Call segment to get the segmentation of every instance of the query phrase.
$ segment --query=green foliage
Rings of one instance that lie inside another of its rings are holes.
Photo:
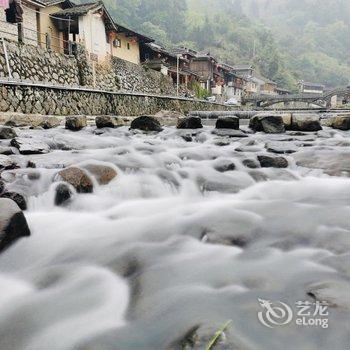
[[[210,95],[210,93],[205,89],[201,87],[199,83],[192,83],[190,87],[190,90],[194,91],[197,98],[200,99],[205,99],[209,97]]]

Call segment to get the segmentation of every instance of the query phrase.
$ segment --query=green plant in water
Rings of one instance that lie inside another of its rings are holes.
[[[209,342],[206,348],[206,350],[212,350],[216,344],[221,335],[225,332],[232,323],[232,320],[228,320],[215,334]]]

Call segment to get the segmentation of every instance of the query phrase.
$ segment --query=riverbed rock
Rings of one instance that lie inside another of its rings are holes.
[[[43,121],[38,125],[45,129],[49,129],[54,128],[60,126],[62,120],[57,117],[53,116],[44,116],[43,119]]]
[[[17,240],[22,237],[30,236],[30,230],[28,226],[27,222],[23,213],[16,203],[12,200],[7,198],[0,198],[0,252],[7,248]]]
[[[283,157],[275,157],[264,155],[260,155],[257,157],[261,167],[266,168],[272,167],[273,168],[287,168],[288,166],[288,161]]]
[[[145,131],[152,131],[159,132],[163,130],[161,125],[159,121],[155,118],[152,116],[141,116],[136,118],[131,122],[131,123],[130,129],[135,129]]]
[[[124,126],[125,124],[122,118],[117,116],[112,116],[106,115],[108,116],[97,116],[95,119],[95,123],[97,128],[114,128]]]
[[[106,185],[111,181],[117,176],[117,174],[116,170],[111,167],[106,165],[96,164],[89,164],[82,166],[82,167],[95,177],[97,181],[100,185]]]
[[[66,116],[65,128],[72,131],[78,131],[82,129],[87,126],[87,120],[86,116],[68,116],[67,118]]]
[[[18,127],[30,127],[34,128],[40,126],[44,119],[44,116],[40,115],[30,114],[32,115],[24,114],[15,114],[8,116],[5,122],[5,126]]]
[[[270,141],[265,144],[265,149],[266,147],[267,151],[278,154],[289,154],[297,152],[299,149],[299,148],[295,143],[291,142],[274,141]]]
[[[73,193],[68,184],[62,183],[61,183],[56,187],[55,192],[55,197],[54,201],[56,206],[63,206],[68,203],[71,198],[73,194]]]
[[[178,120],[177,129],[198,129],[203,128],[202,122],[200,117],[190,116],[192,117],[181,118]]]
[[[292,122],[290,128],[290,130],[299,131],[305,131],[310,132],[322,130],[322,127],[320,121],[320,116],[316,114],[298,114],[294,113],[292,116]]]
[[[250,135],[247,135],[244,131],[240,130],[230,129],[214,129],[212,132],[212,134],[214,134],[218,136],[232,138],[246,138]]]
[[[0,139],[11,139],[17,137],[17,135],[14,129],[10,127],[4,126],[0,126]]]
[[[342,130],[350,130],[350,114],[346,114],[348,115],[340,115],[332,118],[330,125],[332,128]]]
[[[250,119],[249,127],[256,132],[260,132],[262,131],[266,133],[276,134],[285,132],[285,128],[282,116],[278,115],[258,114],[257,114]]]
[[[5,186],[4,182],[0,180],[0,195],[4,192],[5,188]]]
[[[223,116],[218,118],[216,122],[216,129],[231,129],[238,130],[239,128],[239,118],[236,116]]]
[[[21,210],[27,210],[27,204],[26,200],[23,195],[20,194],[16,192],[3,192],[0,197],[3,198],[7,198],[12,200],[18,205]]]
[[[22,138],[18,137],[11,140],[11,145],[19,150],[20,153],[24,155],[35,154],[44,154],[49,152],[50,148],[46,143],[37,139],[27,138]]]
[[[70,167],[65,169],[64,169],[59,172],[58,175],[60,179],[70,184],[75,188],[78,193],[92,193],[93,191],[93,185],[92,181],[86,173],[85,171],[77,167]]]
[[[9,157],[5,155],[0,155],[0,171],[5,170],[9,170],[14,169],[18,167],[16,163]]]
[[[14,153],[14,152],[13,148],[9,147],[1,147],[0,145],[0,155],[13,155]]]

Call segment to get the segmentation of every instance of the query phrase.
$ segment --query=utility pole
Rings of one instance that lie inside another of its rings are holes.
[[[179,68],[180,54],[177,54],[177,96],[179,96]]]

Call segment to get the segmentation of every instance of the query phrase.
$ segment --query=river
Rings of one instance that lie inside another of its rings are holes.
[[[204,349],[207,342],[224,323],[231,322],[214,349],[309,349],[350,349],[350,133],[328,129],[315,133],[289,133],[281,135],[250,134],[244,138],[230,138],[213,134],[210,125],[192,135],[169,127],[159,134],[132,132],[125,127],[97,132],[93,127],[74,133],[62,128],[47,130],[21,130],[20,136],[43,140],[52,147],[51,153],[29,156],[15,155],[11,157],[24,166],[29,159],[37,165],[35,169],[22,168],[3,173],[10,189],[22,192],[28,197],[28,209],[25,213],[32,235],[18,242],[0,255],[0,350],[131,350]],[[94,192],[90,194],[75,194],[68,205],[61,207],[54,206],[55,189],[57,185],[54,181],[58,169],[71,165],[81,165],[87,162],[110,165],[119,175],[107,185],[99,185],[94,179]],[[258,313],[264,311],[258,299],[287,304],[293,312],[293,321],[270,329],[258,320]],[[309,302],[313,311],[318,300],[328,302],[328,327],[296,324],[297,301]],[[257,156],[261,154],[276,156],[271,150],[289,153],[277,155],[288,159],[288,168],[260,168]],[[189,339],[195,332],[198,338],[196,346]]]

